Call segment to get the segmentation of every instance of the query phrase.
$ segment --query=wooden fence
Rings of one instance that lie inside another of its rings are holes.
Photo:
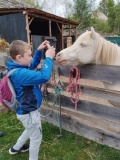
[[[120,67],[107,66],[99,65],[86,65],[81,67],[80,66],[76,67],[79,68],[81,75],[80,83],[81,85],[81,91],[83,96],[81,96],[80,101],[79,101],[77,106],[77,110],[74,109],[74,105],[71,101],[68,93],[64,91],[61,95],[60,97],[61,101],[60,100],[61,106],[61,127],[66,130],[85,137],[91,140],[93,140],[101,144],[105,144],[116,149],[120,150],[120,105],[119,107],[120,101],[120,92],[116,91],[107,90],[102,86],[101,82],[106,82],[111,83],[120,81]],[[42,119],[47,121],[57,126],[58,125],[58,121],[55,114],[59,114],[60,108],[53,105],[54,101],[54,94],[52,90],[50,89],[54,88],[50,85],[48,87],[49,93],[47,99],[48,97],[48,102],[51,107],[50,108],[44,107],[41,108],[41,114],[46,115],[50,112],[49,111],[53,109],[52,113],[48,116],[46,117],[42,117]],[[68,84],[68,77],[69,71],[71,67],[67,67],[59,66],[60,70],[60,78],[62,81],[65,88]],[[118,105],[117,107],[116,107],[110,104],[108,101],[112,101],[119,104]],[[84,83],[88,80],[89,84],[89,85]],[[58,67],[56,63],[54,67]],[[58,103],[58,98],[57,101]]]

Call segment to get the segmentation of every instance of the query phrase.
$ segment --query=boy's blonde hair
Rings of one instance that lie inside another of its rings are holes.
[[[15,60],[17,55],[19,55],[24,56],[25,52],[30,49],[32,50],[31,46],[26,42],[25,42],[21,40],[15,40],[10,44],[9,49],[9,53],[13,60],[14,59]]]

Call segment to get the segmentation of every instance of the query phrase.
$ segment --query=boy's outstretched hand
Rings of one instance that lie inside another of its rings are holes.
[[[47,45],[45,45],[50,43],[50,42],[46,40],[42,43],[41,43],[37,49],[38,50],[42,50],[47,49]]]
[[[47,50],[45,54],[46,54],[46,57],[51,57],[49,58],[53,59],[55,55],[55,48],[53,46],[51,47]]]
[[[46,56],[47,57],[51,57],[49,58],[53,59],[55,55],[55,49],[52,45],[52,47],[50,46],[50,42],[46,40],[37,48],[39,50],[48,49],[45,54]]]

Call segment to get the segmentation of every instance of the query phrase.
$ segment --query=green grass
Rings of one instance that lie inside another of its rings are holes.
[[[77,135],[68,132],[64,130],[62,130],[63,137],[60,140],[57,136],[59,133],[59,128],[45,122],[42,123],[43,135],[43,140],[40,148],[39,159],[40,160],[120,160],[120,151],[108,147],[103,145],[101,145]],[[15,155],[9,155],[8,151],[11,146],[13,146],[17,139],[20,135],[24,129],[23,128],[21,124],[17,119],[15,114],[11,112],[7,113],[0,114],[0,130],[4,131],[5,135],[2,137],[0,137],[0,160],[28,160],[28,153],[22,153]]]

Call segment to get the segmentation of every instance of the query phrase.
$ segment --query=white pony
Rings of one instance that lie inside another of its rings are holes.
[[[91,27],[91,31],[87,31],[78,37],[78,38],[73,45],[59,52],[56,56],[56,61],[60,64],[65,66],[68,65],[84,65],[90,63],[97,64],[112,65],[116,66],[120,66],[120,47],[117,45],[110,42],[105,39],[100,35],[96,32],[95,32],[94,28]],[[104,83],[105,88],[115,90],[120,91],[120,82],[119,82],[112,84]]]

